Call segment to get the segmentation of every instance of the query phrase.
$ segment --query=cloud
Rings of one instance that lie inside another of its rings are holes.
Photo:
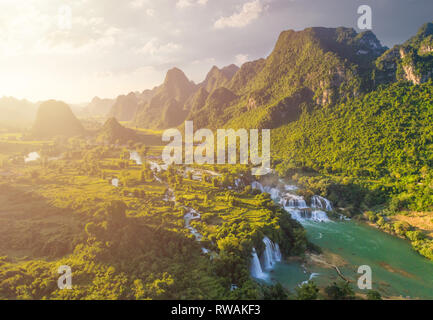
[[[249,60],[249,56],[245,54],[238,54],[237,56],[236,54],[235,60],[237,65],[240,66],[242,65]]]
[[[137,50],[136,49],[136,53],[141,54],[145,54],[149,55],[153,57],[161,57],[165,55],[169,55],[174,52],[179,50],[183,47],[179,44],[173,42],[163,43],[159,40],[156,38],[152,38],[143,46]]]
[[[155,10],[151,8],[150,8],[146,10],[146,14],[151,17],[153,17],[155,13]]]
[[[238,28],[244,27],[249,24],[253,21],[257,19],[264,10],[264,6],[262,4],[260,0],[253,0],[255,1],[248,2],[243,5],[240,12],[239,12],[227,17],[220,17],[214,24],[215,29],[222,29],[227,27]]]
[[[201,5],[203,6],[207,4],[208,0],[178,0],[176,4],[176,7],[181,9],[193,6]]]

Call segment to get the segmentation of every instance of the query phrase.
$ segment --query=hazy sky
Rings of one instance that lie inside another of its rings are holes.
[[[384,45],[390,46],[402,42],[414,34],[423,23],[433,20],[433,0],[196,0],[0,0],[0,96],[6,95],[29,99],[33,101],[53,98],[75,103],[89,101],[93,96],[111,97],[137,90],[141,91],[159,84],[163,81],[167,69],[176,66],[182,69],[190,79],[200,82],[213,64],[220,67],[232,63],[241,64],[245,61],[268,56],[280,32],[287,29],[299,30],[312,26],[344,26],[357,28],[357,7],[366,3],[373,8],[373,30]]]

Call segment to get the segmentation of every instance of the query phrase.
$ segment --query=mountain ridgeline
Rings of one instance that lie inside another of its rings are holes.
[[[180,126],[187,120],[193,120],[196,128],[207,127],[212,129],[224,127],[237,128],[265,128],[276,129],[297,121],[304,113],[315,114],[318,110],[332,108],[359,99],[383,86],[388,86],[398,82],[408,82],[412,85],[420,85],[431,80],[433,72],[433,23],[428,23],[421,27],[418,33],[401,45],[397,45],[391,49],[385,48],[371,31],[359,33],[350,28],[328,28],[316,27],[298,31],[289,30],[281,33],[273,50],[267,58],[245,63],[239,68],[233,64],[220,69],[214,65],[202,83],[194,84],[179,68],[173,68],[168,71],[163,84],[152,89],[120,96],[115,99],[106,99],[94,98],[86,109],[88,114],[108,117],[121,121],[128,121],[137,128],[162,129]],[[67,134],[82,132],[75,118],[70,124],[74,129],[68,130],[66,126],[51,130],[56,134],[60,131],[71,131]],[[33,132],[43,135],[48,128],[37,119]]]
[[[281,33],[273,50],[267,58],[245,63],[239,68],[234,64],[220,69],[214,66],[209,72],[202,83],[196,84],[189,80],[182,71],[176,68],[169,70],[162,85],[147,91],[146,95],[134,93],[119,97],[108,114],[120,121],[132,121],[135,126],[144,128],[161,129],[178,126],[186,120],[193,120],[198,127],[265,128],[275,128],[298,119],[303,112],[325,107],[331,107],[374,90],[380,85],[401,81],[409,81],[415,84],[423,83],[431,79],[432,24],[427,24],[420,29],[418,34],[403,44],[390,49],[384,47],[371,31],[359,33],[350,28],[328,28],[316,27],[298,31],[289,30]]]

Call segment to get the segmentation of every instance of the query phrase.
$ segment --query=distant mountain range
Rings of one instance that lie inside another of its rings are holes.
[[[387,84],[402,80],[410,81],[415,84],[423,83],[432,78],[431,54],[432,50],[432,23],[423,26],[416,36],[406,42],[391,49],[385,48],[371,31],[359,33],[350,28],[309,28],[302,31],[285,31],[281,33],[273,51],[267,58],[245,63],[241,68],[231,65],[220,69],[215,66],[211,69],[202,83],[196,84],[189,80],[181,70],[174,68],[168,71],[164,83],[154,89],[119,97],[114,101],[108,114],[120,121],[131,121],[137,127],[157,129],[163,129],[180,125],[187,119],[195,121],[198,126],[215,127],[219,126],[273,128],[297,119],[304,109],[331,106],[345,100],[373,90],[381,84]],[[108,102],[105,106],[103,113],[108,110]]]
[[[267,58],[245,63],[239,68],[233,64],[220,69],[215,66],[209,71],[203,82],[195,85],[179,68],[172,68],[167,72],[164,82],[155,88],[120,96],[115,99],[102,99],[95,97],[83,110],[82,115],[97,116],[129,122],[136,127],[154,129],[162,129],[179,126],[186,120],[193,120],[196,127],[269,128],[277,128],[297,120],[303,112],[322,108],[331,107],[375,90],[381,85],[387,85],[401,81],[407,81],[413,84],[422,84],[432,79],[433,71],[433,23],[426,23],[416,35],[401,45],[397,45],[391,49],[385,48],[371,31],[359,33],[350,28],[328,28],[316,27],[298,31],[289,30],[281,33],[273,50]],[[37,105],[26,101],[3,97],[0,101],[0,111],[7,115],[6,121],[21,117],[30,120],[36,113]],[[35,126],[42,121],[37,117]]]
[[[4,97],[0,99],[0,112],[2,116],[0,118],[0,126],[4,127],[23,126],[27,126],[31,125],[35,118],[38,106],[41,103],[32,103],[26,100],[21,100],[11,97]]]

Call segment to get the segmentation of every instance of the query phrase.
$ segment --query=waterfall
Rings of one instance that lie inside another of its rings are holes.
[[[258,255],[255,248],[253,248],[252,253],[252,258],[250,271],[252,276],[255,278],[264,279],[268,278],[268,274],[263,270],[270,271],[274,268],[276,263],[282,261],[282,255],[278,244],[275,243],[266,236],[262,240],[265,245],[265,249],[261,258],[261,260]]]
[[[284,197],[285,198],[285,202],[283,204],[284,207],[295,208],[308,208],[306,202],[302,196],[294,195],[295,194],[286,193]]]
[[[272,200],[277,201],[280,197],[280,191],[276,188],[268,187],[270,186],[265,186],[264,188],[264,192],[266,192],[270,194]]]
[[[137,165],[141,165],[143,164],[141,156],[139,155],[137,151],[130,151],[130,159],[136,162]]]
[[[330,221],[325,211],[316,210],[311,212],[311,220],[321,222],[326,222]]]
[[[311,202],[311,207],[314,208],[320,209],[324,209],[328,211],[332,211],[333,210],[332,207],[331,202],[327,199],[323,197],[316,195],[312,197]]]
[[[263,279],[267,278],[266,274],[263,271],[261,266],[260,261],[255,248],[253,248],[252,254],[252,258],[250,270],[251,274],[254,278]]]
[[[291,214],[292,219],[299,221],[301,221],[305,220],[305,212],[304,212],[301,210],[288,207],[284,207],[285,211],[286,211]]]
[[[299,286],[300,287],[305,284],[308,284],[308,282],[312,281],[312,280],[320,275],[319,273],[312,273],[309,278],[308,280],[302,282]]]
[[[292,218],[300,222],[303,222],[307,220],[318,222],[330,222],[330,220],[327,215],[326,212],[319,210],[311,210],[310,208],[302,209],[288,207],[284,207],[285,210],[290,214]]]
[[[303,197],[292,193],[286,193],[282,194],[278,188],[274,188],[270,186],[263,186],[259,181],[254,181],[250,186],[254,189],[269,193],[274,201],[278,202],[283,206],[284,210],[291,214],[291,217],[296,220],[301,222],[308,220],[319,222],[329,222],[330,220],[324,210],[329,211],[333,210],[331,202],[326,198],[316,195],[311,198],[311,207],[309,207]],[[269,268],[272,264],[271,256],[265,256],[263,258],[265,262],[265,269]],[[293,191],[297,189],[297,187],[292,185],[284,185],[284,189],[287,191]]]
[[[261,192],[265,192],[264,189],[263,185],[260,183],[256,181],[253,181],[251,185],[252,189],[257,189],[261,191]]]
[[[263,258],[264,266],[265,270],[269,270],[272,269],[276,262],[280,262],[281,260],[281,253],[278,244],[276,244],[269,239],[269,238],[265,236],[263,240],[263,242],[265,245],[265,250],[263,254]]]

